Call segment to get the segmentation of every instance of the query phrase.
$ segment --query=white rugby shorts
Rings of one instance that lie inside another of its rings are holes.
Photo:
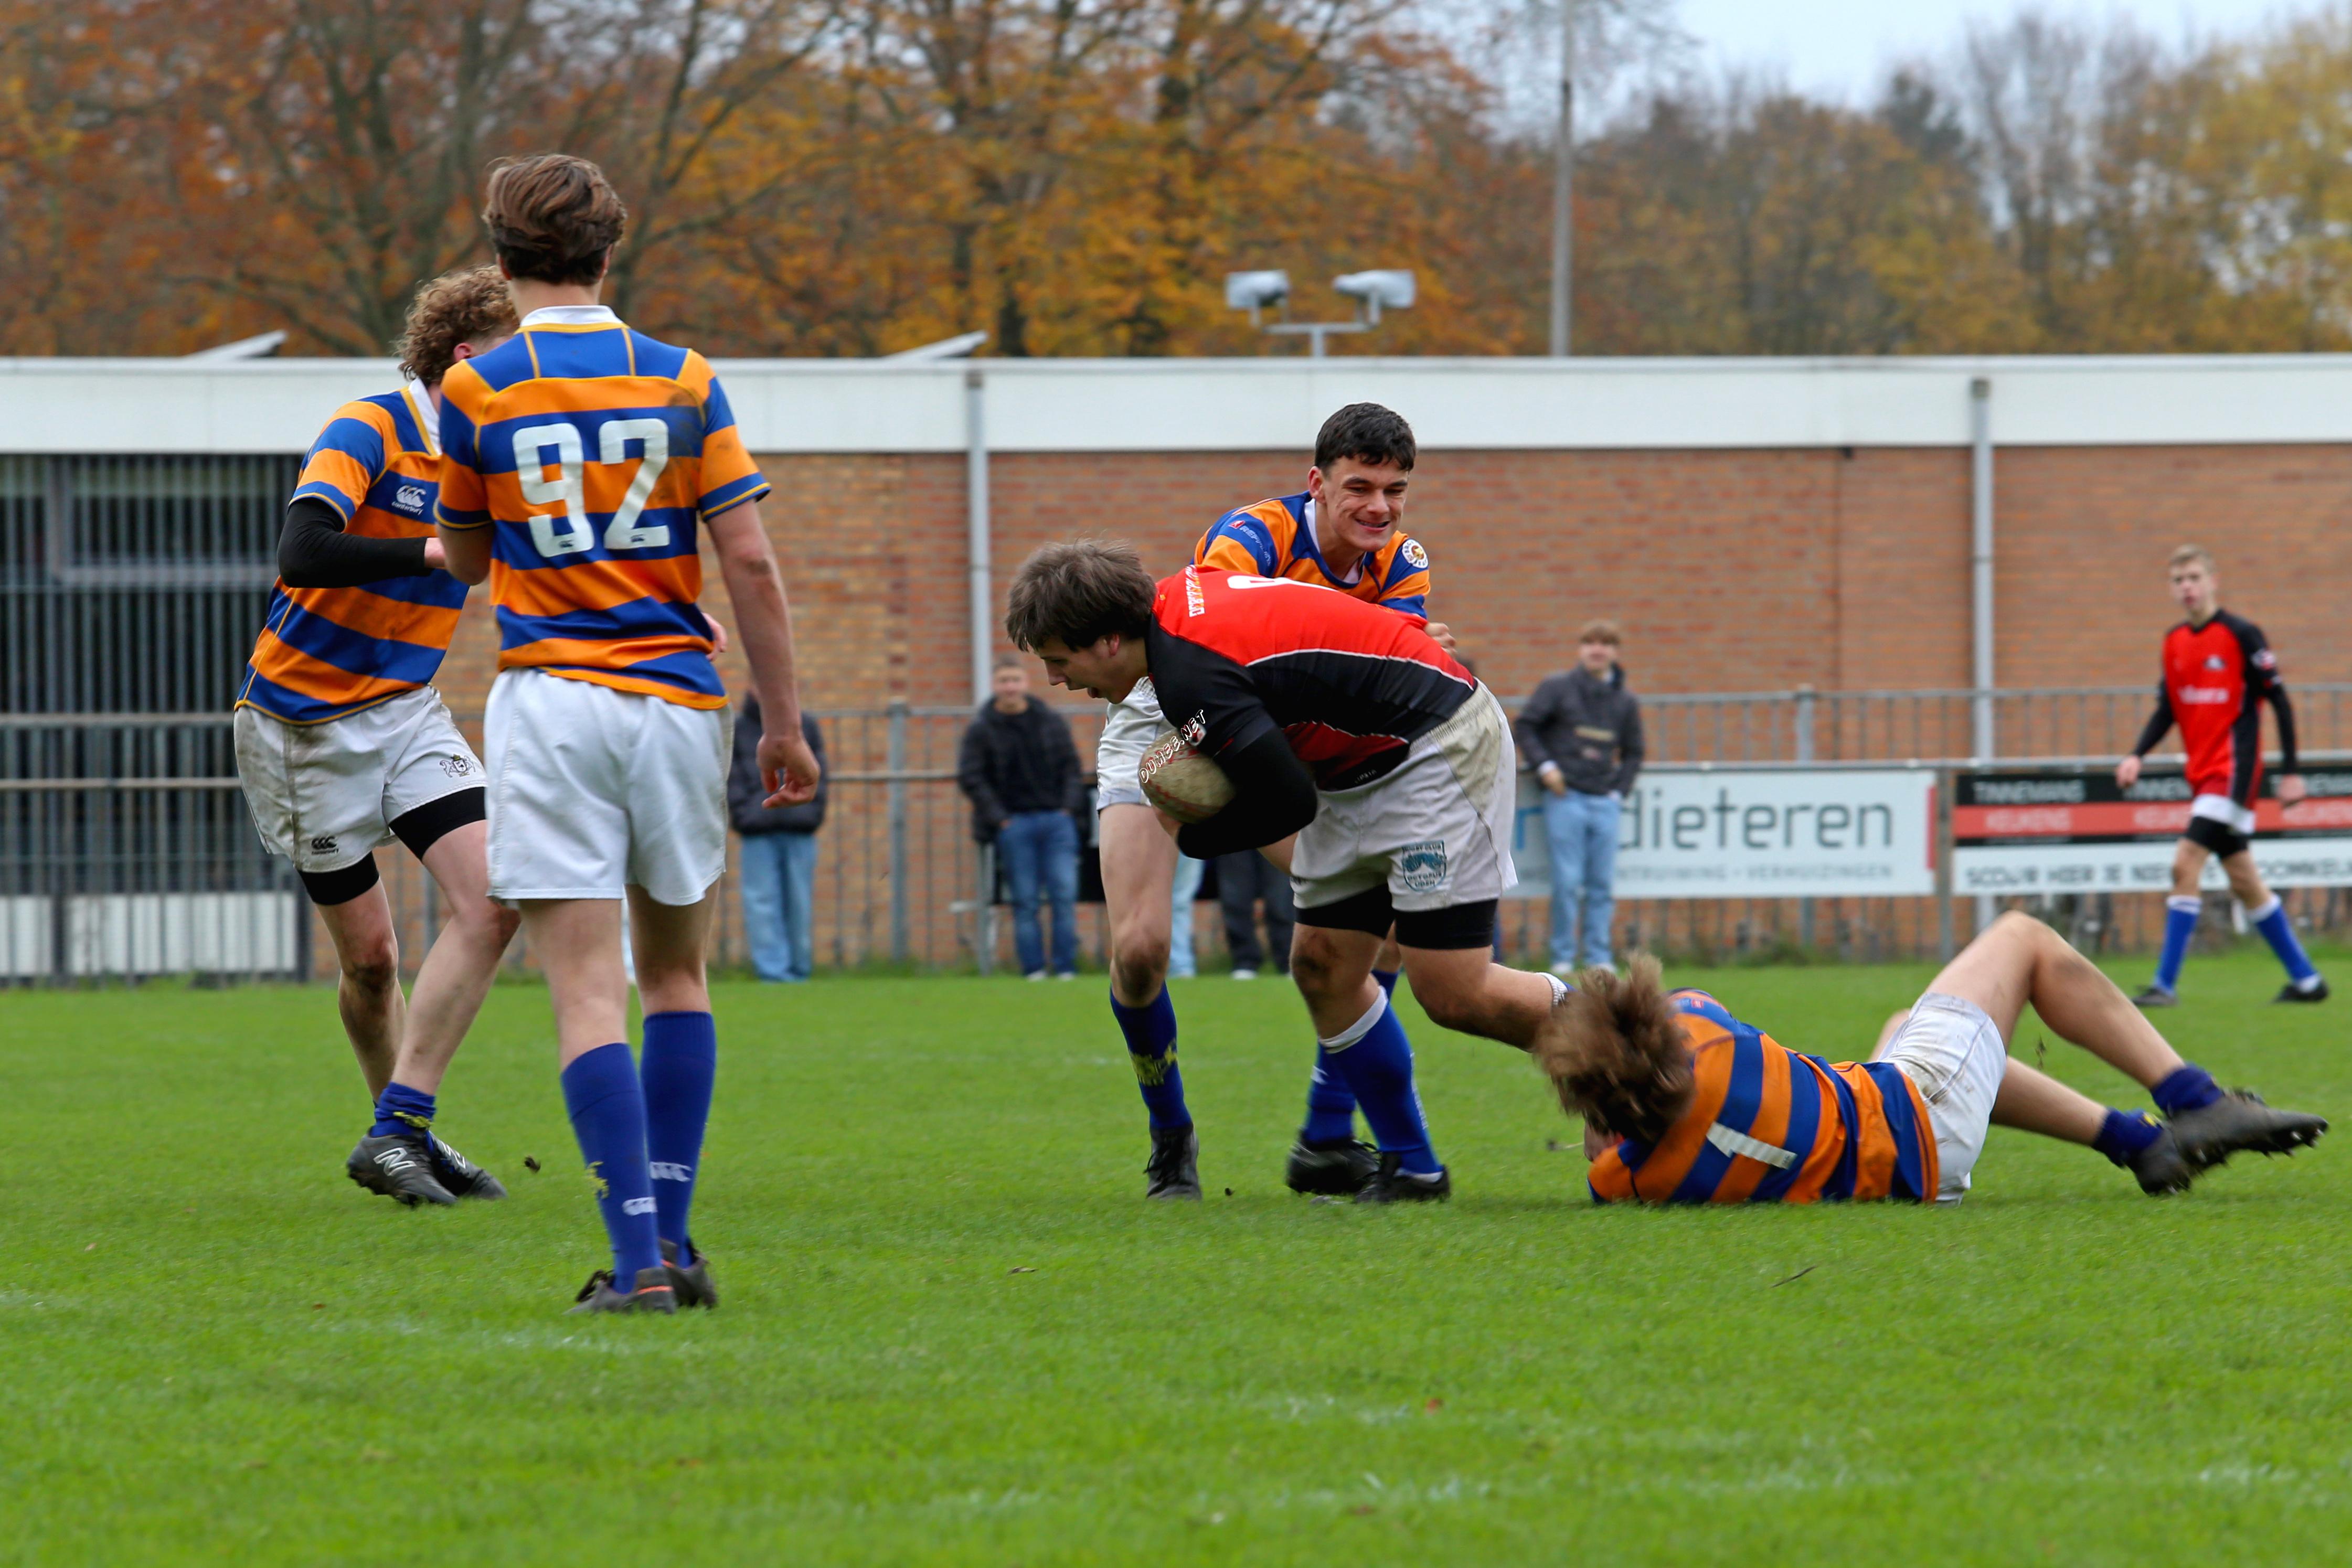
[[[1135,686],[1125,700],[1109,704],[1096,749],[1097,810],[1113,805],[1147,803],[1139,780],[1139,764],[1148,748],[1170,728],[1163,718],[1153,685],[1147,676]]]
[[[490,895],[506,903],[541,899],[622,899],[632,883],[665,905],[697,904],[724,873],[727,843],[725,787],[731,746],[731,710],[699,708],[536,670],[502,670],[493,683],[485,718]]]
[[[2256,833],[2256,814],[2252,809],[2241,805],[2225,794],[2199,794],[2192,800],[2191,817],[2214,821],[2249,840]]]
[[[1916,1088],[1927,1106],[1937,1145],[1939,1167],[1938,1204],[1958,1204],[1969,1187],[1972,1169],[1986,1142],[1991,1111],[2009,1061],[2006,1044],[1990,1017],[1976,1002],[1930,990],[1917,999],[1906,1020],[1875,1058],[1895,1064]]]
[[[429,685],[342,717],[308,725],[289,724],[247,705],[235,710],[233,730],[239,778],[260,839],[268,852],[290,860],[301,873],[327,873],[352,866],[394,838],[391,821],[447,795],[485,785],[485,771],[436,690]]]
[[[1298,833],[1291,862],[1294,902],[1302,910],[1329,905],[1385,883],[1397,911],[1426,911],[1497,899],[1518,881],[1509,850],[1517,797],[1516,750],[1500,702],[1482,684],[1456,714],[1412,744],[1406,760],[1384,777],[1358,789],[1320,794],[1317,817]]]

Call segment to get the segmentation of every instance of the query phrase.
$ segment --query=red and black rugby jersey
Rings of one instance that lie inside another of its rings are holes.
[[[2157,706],[2134,751],[2145,756],[2177,722],[2187,755],[2187,774],[2194,794],[2224,795],[2241,806],[2252,807],[2261,774],[2260,703],[2268,700],[2276,714],[2284,772],[2297,771],[2294,718],[2272,652],[2260,627],[2226,611],[2218,611],[2200,625],[2183,622],[2165,636]]]
[[[1154,623],[1148,635],[1150,670],[1163,714],[1198,750],[1221,758],[1278,727],[1321,791],[1350,789],[1381,778],[1402,762],[1412,743],[1454,714],[1477,688],[1475,679],[1426,634],[1418,622],[1365,600],[1306,582],[1193,567],[1159,582]]]

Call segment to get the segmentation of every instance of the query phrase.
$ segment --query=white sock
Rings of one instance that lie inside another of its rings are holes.
[[[1555,975],[1546,974],[1542,977],[1549,981],[1553,993],[1552,1003],[1556,1006],[1573,989],[1561,977]]]

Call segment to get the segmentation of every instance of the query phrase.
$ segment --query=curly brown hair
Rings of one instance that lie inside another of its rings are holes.
[[[1156,585],[1135,547],[1125,542],[1086,538],[1042,545],[1018,567],[1008,591],[1005,627],[1008,639],[1018,648],[1034,653],[1045,642],[1057,638],[1072,649],[1086,647],[1113,632],[1130,638],[1143,635],[1152,621]]]
[[[1656,1142],[1687,1107],[1694,1090],[1694,1061],[1676,1014],[1662,987],[1660,965],[1653,956],[1634,956],[1623,976],[1598,967],[1583,972],[1561,1005],[1557,1027],[1542,1031],[1532,1049],[1537,1061],[1551,1079],[1564,1109],[1612,1134],[1646,1143]]]
[[[482,344],[488,340],[511,335],[519,326],[506,284],[497,267],[484,266],[453,271],[434,279],[419,289],[407,312],[402,334],[394,346],[402,371],[428,387],[438,384],[455,361],[458,343]]]
[[[546,153],[495,162],[488,179],[482,219],[499,260],[511,277],[555,284],[593,285],[604,277],[609,253],[625,233],[628,211],[597,164],[562,153]]]

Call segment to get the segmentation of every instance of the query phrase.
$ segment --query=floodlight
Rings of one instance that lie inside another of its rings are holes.
[[[1289,291],[1289,281],[1286,271],[1277,269],[1228,273],[1225,279],[1225,298],[1229,308],[1255,311],[1283,302]]]
[[[1381,309],[1411,308],[1415,298],[1415,276],[1411,270],[1368,270],[1341,276],[1332,280],[1335,290],[1358,300],[1365,307],[1369,320],[1378,322]]]

